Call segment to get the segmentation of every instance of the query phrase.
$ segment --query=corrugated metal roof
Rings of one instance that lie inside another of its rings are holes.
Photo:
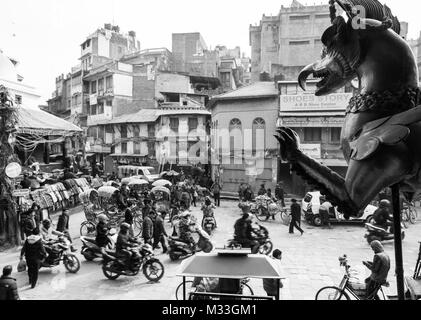
[[[278,90],[273,82],[257,82],[252,84],[238,89],[231,92],[216,96],[211,99],[211,101],[223,100],[228,99],[240,99],[255,97],[261,97],[278,96],[279,94]]]
[[[169,109],[167,110],[160,110],[158,113],[159,116],[172,115],[190,114],[195,115],[193,114],[200,115],[211,115],[211,112],[208,111],[203,109]]]
[[[158,119],[159,115],[158,114],[159,110],[153,109],[143,109],[139,111],[140,112],[129,114],[125,114],[115,118],[111,120],[103,121],[97,124],[108,124],[129,123],[145,123],[154,122]]]
[[[18,132],[23,133],[30,133],[46,135],[61,135],[65,132],[82,132],[83,130],[77,126],[65,120],[46,112],[39,109],[31,109],[23,107],[19,107],[17,110],[18,118]]]

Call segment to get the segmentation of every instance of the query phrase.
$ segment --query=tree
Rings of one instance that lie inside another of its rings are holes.
[[[5,169],[8,164],[15,161],[19,161],[16,155],[14,154],[13,143],[17,122],[18,121],[16,109],[13,105],[12,100],[7,90],[4,86],[0,86],[0,243],[8,243],[12,245],[20,245],[20,231],[15,201],[13,199],[12,195],[14,188],[12,181],[5,175]]]

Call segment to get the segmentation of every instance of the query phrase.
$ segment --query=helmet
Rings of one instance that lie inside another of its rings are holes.
[[[51,224],[50,220],[46,219],[47,220],[43,220],[42,225],[46,228],[48,229],[51,225]]]
[[[379,206],[383,208],[386,207],[390,207],[391,205],[390,201],[386,199],[384,199],[380,201]]]
[[[125,231],[123,230],[128,230],[130,229],[130,225],[129,224],[124,222],[124,224],[123,222],[120,226],[120,230]]]
[[[97,218],[99,222],[106,222],[108,221],[108,217],[104,214],[99,214]]]

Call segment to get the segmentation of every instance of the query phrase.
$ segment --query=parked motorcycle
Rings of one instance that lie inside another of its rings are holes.
[[[365,224],[367,231],[364,237],[366,238],[369,244],[373,241],[377,240],[382,242],[385,241],[394,240],[394,233],[390,232],[390,228],[387,229],[387,230],[374,224],[367,223]],[[403,230],[401,234],[402,240],[405,238],[405,233]]]
[[[76,256],[71,252],[71,245],[68,239],[66,239],[63,235],[56,240],[51,240],[45,245],[48,255],[46,259],[41,263],[41,268],[52,268],[59,265],[62,260],[67,271],[71,273],[77,273],[80,268],[80,262]]]
[[[87,261],[91,261],[95,259],[96,258],[101,258],[103,257],[103,253],[100,247],[97,245],[95,237],[91,237],[83,236],[80,239],[82,243],[82,246],[81,253]],[[109,232],[107,236],[109,243],[106,248],[108,250],[114,250],[118,235],[117,230],[113,228]]]
[[[258,241],[259,245],[257,252],[251,252],[255,254],[258,253],[266,255],[268,255],[272,252],[273,248],[273,244],[270,238],[269,237],[269,233],[267,229],[263,226],[259,225],[259,230],[257,231],[258,235],[252,240],[254,240]],[[228,247],[231,248],[237,248],[239,249],[244,248],[248,248],[236,240],[232,239],[228,241]]]
[[[102,269],[105,276],[111,280],[115,280],[121,276],[137,276],[141,269],[146,278],[150,281],[157,282],[164,276],[164,266],[159,260],[154,257],[153,249],[151,245],[146,244],[141,246],[136,246],[130,249],[132,254],[131,261],[125,262],[119,257],[117,256],[116,251],[106,250],[103,259]]]
[[[212,234],[212,232],[216,227],[216,221],[214,217],[205,217],[203,220],[202,228],[210,235]]]
[[[195,226],[195,232],[198,234],[199,238],[196,248],[191,248],[190,244],[177,237],[169,237],[168,243],[169,245],[169,249],[168,253],[171,260],[174,261],[181,259],[185,259],[197,253],[202,251],[206,253],[210,253],[213,249],[213,245],[207,232],[205,232],[200,226]]]

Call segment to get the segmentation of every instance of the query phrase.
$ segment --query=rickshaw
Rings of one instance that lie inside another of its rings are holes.
[[[159,186],[157,187],[152,188],[151,192],[152,200],[154,201],[154,205],[156,212],[160,212],[162,215],[163,219],[165,219],[166,215],[170,213],[171,207],[171,193],[169,189],[165,187]]]
[[[176,288],[176,300],[279,300],[279,291],[283,277],[278,266],[274,260],[268,256],[251,254],[251,250],[221,249],[216,252],[208,254],[200,253],[197,254],[187,260],[183,261],[180,267],[181,272],[177,276],[182,277],[184,281]],[[262,296],[254,295],[253,289],[248,283],[251,279],[272,279],[276,281],[278,286],[278,296]],[[192,278],[192,280],[187,281],[187,278]]]
[[[131,192],[135,192],[137,195],[141,196],[145,190],[147,190],[149,187],[149,182],[143,179],[132,179],[128,185],[129,188]]]
[[[99,205],[99,195],[97,190],[93,189],[90,189],[80,194],[79,193],[79,198],[83,206],[84,211],[86,220],[81,224],[80,231],[81,236],[92,236],[95,232],[97,220],[96,216],[102,212]]]
[[[116,210],[115,209],[116,205],[114,195],[120,190],[116,188],[111,186],[103,186],[98,189],[98,199],[99,205],[102,210],[104,210],[107,215],[111,212]]]

